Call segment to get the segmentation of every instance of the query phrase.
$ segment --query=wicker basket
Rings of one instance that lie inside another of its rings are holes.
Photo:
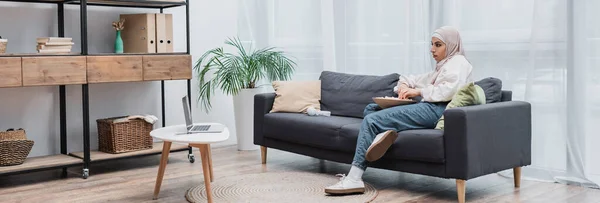
[[[0,39],[0,54],[5,54],[6,52],[7,46],[7,42],[9,42],[5,39]]]
[[[153,140],[149,133],[153,128],[153,124],[149,123],[142,119],[132,119],[121,122],[112,122],[115,120],[127,117],[114,117],[112,118],[98,119],[97,122],[98,131],[99,151],[114,154],[135,151],[148,149],[152,149],[153,145]]]
[[[27,140],[26,135],[24,130],[17,130],[15,131],[10,131],[0,132],[0,166],[7,166],[18,165],[22,164],[26,160],[35,142],[31,140]]]
[[[24,130],[12,130],[8,131],[1,131],[0,134],[0,141],[20,140],[26,140],[26,134]]]

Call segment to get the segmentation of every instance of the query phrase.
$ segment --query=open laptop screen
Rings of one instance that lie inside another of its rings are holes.
[[[185,116],[186,125],[188,129],[192,126],[193,123],[192,118],[190,111],[190,108],[187,95],[182,98],[182,102]]]

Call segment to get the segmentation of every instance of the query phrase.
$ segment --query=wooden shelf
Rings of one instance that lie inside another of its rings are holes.
[[[52,57],[46,56],[37,56],[35,57],[22,57],[22,68],[23,86],[36,86],[53,85],[76,84],[84,84],[87,82],[86,65],[86,56],[56,56]]]
[[[92,162],[117,159],[133,157],[139,156],[143,156],[161,154],[163,146],[163,142],[154,143],[152,149],[138,151],[116,154],[114,154],[97,151],[91,151],[90,156],[91,162]],[[173,143],[171,146],[171,152],[178,151],[187,150],[189,145],[185,145]],[[81,152],[73,152],[75,153],[70,153],[70,155],[78,158],[83,159],[85,153]]]
[[[143,57],[143,77],[145,81],[158,80],[171,80],[192,79],[192,72],[191,55],[176,55],[172,56],[164,55],[147,55]]]
[[[182,6],[186,5],[186,0],[88,0],[87,3],[88,6],[102,6],[125,7],[148,8],[166,8]],[[1,1],[21,2],[26,3],[55,3],[76,4],[80,4],[80,0],[0,0]]]
[[[142,65],[143,61],[141,56],[137,55],[133,55],[119,56],[116,55],[112,56],[87,56],[87,69],[88,83],[122,82],[127,82],[142,81],[143,77],[142,72],[143,72]]]
[[[183,80],[192,78],[192,63],[191,55],[184,53],[159,53],[157,54],[120,54],[76,55],[9,55],[12,57],[0,57],[0,88],[5,87],[17,87],[84,84],[101,83],[124,82],[156,81],[161,80]]]
[[[70,53],[8,53],[0,54],[0,58],[5,57],[32,57],[47,56],[52,57],[57,56],[85,56],[80,53],[74,52]],[[163,53],[90,53],[86,56],[122,56],[120,55],[127,56],[133,55],[150,56],[158,56],[167,55],[165,56],[174,55],[187,55],[187,53],[185,52],[165,52]]]
[[[167,55],[165,56],[174,55],[189,55],[185,52],[164,52],[160,53],[89,53],[88,56],[118,56],[122,55],[127,56],[131,55],[150,56],[158,56]]]
[[[0,58],[7,57],[34,57],[47,56],[51,57],[68,56],[81,56],[81,54],[79,53],[3,53],[5,54],[0,54]]]
[[[41,170],[51,168],[58,168],[62,167],[71,166],[83,163],[84,160],[73,157],[66,155],[61,154],[59,155],[54,155],[38,157],[27,158],[25,162],[21,165],[9,166],[0,166],[0,175],[15,173],[26,171],[30,171]]]
[[[3,87],[15,87],[22,86],[22,71],[21,64],[22,66],[22,61],[20,57],[6,57],[4,58],[0,58],[0,86]]]

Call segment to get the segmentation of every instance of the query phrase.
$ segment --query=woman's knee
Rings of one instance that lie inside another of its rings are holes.
[[[366,116],[379,110],[380,110],[378,105],[374,103],[369,103],[371,104],[368,104],[365,108],[363,112],[363,117],[367,117]]]
[[[374,124],[378,121],[380,117],[381,116],[376,113],[372,113],[367,115],[363,118],[363,123],[367,125],[368,126],[370,126]]]

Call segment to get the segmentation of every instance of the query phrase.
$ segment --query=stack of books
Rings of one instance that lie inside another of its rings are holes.
[[[38,53],[70,53],[73,45],[72,38],[60,37],[45,37],[41,38],[37,38],[37,49]]]

